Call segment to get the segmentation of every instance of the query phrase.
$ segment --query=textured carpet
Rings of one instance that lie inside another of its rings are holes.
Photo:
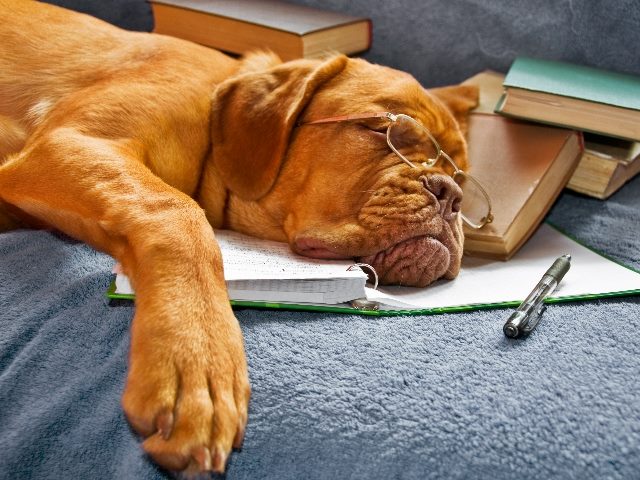
[[[498,310],[424,317],[373,318],[345,315],[252,310],[237,310],[245,337],[253,390],[251,417],[243,450],[231,457],[227,478],[328,478],[531,478],[638,478],[640,474],[640,383],[639,298],[620,299],[549,306],[539,327],[527,340],[506,340],[500,329],[508,311]],[[111,259],[69,239],[42,231],[17,231],[0,236],[0,478],[162,478],[166,476],[144,456],[118,407],[125,377],[129,324],[134,310],[129,306],[110,307],[103,294],[110,280]],[[640,177],[605,203],[565,192],[549,217],[583,241],[640,269]]]
[[[243,451],[231,456],[227,479],[439,478],[510,479],[640,479],[640,373],[639,298],[621,299],[549,306],[538,329],[524,342],[505,339],[500,329],[508,312],[503,310],[424,317],[366,318],[355,316],[251,310],[236,311],[244,332],[253,390],[251,416]],[[132,307],[110,307],[103,294],[110,280],[111,259],[83,245],[47,232],[20,231],[0,235],[0,479],[32,478],[153,479],[168,477],[145,457],[120,410],[119,399],[124,383]],[[374,44],[368,59],[409,71],[427,85],[454,83],[488,67],[504,72],[516,54],[543,56],[640,73],[635,47],[640,42],[640,8],[638,2],[577,0],[520,2],[467,0],[387,1],[300,0],[374,18]],[[640,269],[640,182],[639,178],[605,203],[565,192],[549,217],[582,241]],[[153,22],[144,0],[51,0],[99,16],[127,28],[149,30]]]

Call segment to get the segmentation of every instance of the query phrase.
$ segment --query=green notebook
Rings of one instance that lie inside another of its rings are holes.
[[[513,63],[503,83],[505,94],[496,107],[496,111],[507,115],[539,121],[597,133],[636,140],[640,140],[640,77],[583,66],[547,60],[519,57]]]
[[[394,287],[380,287],[376,289],[365,287],[366,274],[357,270],[347,275],[353,288],[349,296],[358,299],[365,298],[378,309],[359,310],[332,293],[325,298],[332,303],[314,301],[323,288],[333,288],[316,261],[290,253],[286,244],[266,242],[267,250],[262,249],[260,240],[250,239],[231,232],[216,232],[225,260],[225,272],[229,272],[228,286],[231,302],[235,306],[349,313],[383,316],[388,315],[420,315],[518,306],[558,256],[567,253],[572,256],[572,266],[557,290],[546,302],[551,303],[640,294],[640,273],[610,260],[582,245],[548,224],[543,224],[522,249],[508,262],[470,257],[464,257],[462,269],[458,278],[452,281],[439,281],[426,288]],[[134,293],[123,275],[118,274],[108,293],[108,297],[114,299],[134,299]],[[229,240],[243,239],[243,253],[241,261],[246,263],[243,273],[232,273],[233,252],[229,255]],[[288,269],[289,260],[284,261],[282,255],[292,259],[292,271],[306,264],[313,265],[305,272],[282,271],[270,274],[263,261],[275,249],[273,264]],[[332,275],[343,280],[349,264],[343,262],[319,261],[337,268]],[[277,299],[290,298],[292,293],[298,301],[285,301]],[[343,283],[339,288],[342,296],[346,290]]]

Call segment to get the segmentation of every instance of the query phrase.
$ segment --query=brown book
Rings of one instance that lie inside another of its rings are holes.
[[[359,17],[273,0],[151,0],[155,23],[154,32],[178,37],[235,54],[242,54],[250,50],[267,48],[273,51],[283,60],[318,57],[330,52],[351,54],[367,50],[371,44],[371,19]]]
[[[589,134],[585,134],[585,150],[576,170],[568,183],[567,188],[600,199],[606,199],[618,190],[629,180],[640,172],[640,142],[633,142],[620,139]]]
[[[468,141],[469,145],[470,173],[480,181],[491,198],[494,221],[478,231],[465,227],[465,241],[464,250],[467,254],[507,260],[518,250],[537,228],[568,181],[577,165],[582,153],[582,138],[579,132],[516,120],[492,114],[472,113],[469,120]]]

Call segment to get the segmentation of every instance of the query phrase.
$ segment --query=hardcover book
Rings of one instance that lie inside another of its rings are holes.
[[[321,56],[329,52],[351,54],[367,50],[371,44],[372,28],[370,19],[274,0],[151,0],[155,24],[154,32],[178,37],[235,54],[240,54],[257,49],[271,49],[284,61],[302,57],[309,58]]]
[[[504,82],[505,94],[496,107],[498,113],[567,127],[599,134],[640,141],[640,77],[559,62],[521,57],[515,60],[505,78]]]
[[[507,260],[522,246],[540,224],[575,170],[582,153],[582,137],[578,132],[544,125],[525,122],[492,114],[472,113],[469,118],[468,141],[470,172],[483,185],[492,201],[494,221],[478,230],[465,227],[465,239],[464,250],[467,254]]]
[[[576,170],[568,183],[567,188],[600,199],[606,199],[618,190],[629,180],[640,173],[640,142],[633,142],[610,137],[605,137],[592,134],[585,134],[585,150]]]

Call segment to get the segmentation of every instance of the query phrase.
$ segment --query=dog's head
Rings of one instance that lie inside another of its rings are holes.
[[[354,258],[375,268],[382,283],[424,287],[440,277],[451,279],[458,274],[462,253],[463,237],[459,212],[462,192],[451,178],[451,168],[441,161],[431,167],[415,162],[416,168],[406,164],[387,144],[386,131],[389,119],[379,118],[309,124],[314,120],[347,115],[387,112],[409,115],[427,128],[461,170],[467,168],[467,152],[463,132],[466,113],[477,103],[477,90],[471,87],[451,87],[427,91],[408,74],[360,60],[337,56],[324,61],[303,60],[265,67],[275,62],[271,56],[257,56],[248,60],[244,69],[255,70],[235,76],[219,86],[214,95],[212,114],[212,167],[229,191],[224,226],[259,237],[287,241],[295,252],[316,258]]]

